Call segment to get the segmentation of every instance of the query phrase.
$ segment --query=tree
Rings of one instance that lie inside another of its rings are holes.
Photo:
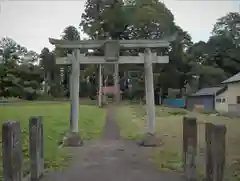
[[[48,94],[51,87],[52,82],[54,78],[55,62],[55,55],[51,52],[50,52],[48,48],[47,49],[46,47],[42,49],[40,56],[40,66],[43,68],[44,72],[44,93],[47,94]]]
[[[0,42],[1,51],[0,52],[2,59],[0,66],[0,96],[9,97],[17,97],[27,99],[35,99],[39,96],[40,92],[40,87],[42,79],[40,68],[32,64],[38,59],[38,55],[33,51],[29,51],[25,48],[18,44],[13,40],[9,38],[3,38]]]
[[[123,1],[119,0],[120,1],[112,1],[111,0],[110,5],[104,1],[100,0],[87,0],[85,7],[84,13],[82,15],[82,20],[80,24],[80,26],[85,33],[90,36],[91,39],[101,39],[105,38],[107,31],[111,36],[116,36],[116,32],[124,31],[126,22],[125,15],[123,12]]]
[[[58,88],[58,89],[62,88],[60,85],[59,80],[60,82],[60,68],[64,67],[63,68],[63,85],[65,90],[69,91],[69,74],[71,70],[71,66],[67,65],[54,65],[55,69],[54,68],[55,76],[55,84]],[[75,27],[71,25],[64,28],[62,35],[61,36],[62,41],[63,40],[68,40],[72,41],[76,40],[80,40],[80,34],[76,27]],[[55,48],[53,52],[51,53],[57,57],[66,57],[67,55],[72,53],[72,50],[70,49]],[[82,66],[81,67],[82,69]]]
[[[220,18],[218,20],[214,26],[212,33],[213,37],[210,37],[208,44],[211,49],[209,50],[213,50],[212,57],[220,67],[224,68],[228,73],[233,74],[238,73],[240,70],[240,38],[240,13],[235,12],[233,13],[231,12],[227,14],[227,15]]]
[[[235,74],[240,72],[240,51],[239,47],[240,33],[240,13],[233,13],[229,12],[226,16],[219,18],[213,28],[212,35],[207,42],[199,41],[201,42],[196,43],[187,50],[187,62],[190,68],[190,75],[198,75],[200,80],[199,81],[199,86],[202,87],[217,85],[227,77]]]
[[[116,39],[128,39],[147,38],[154,39],[173,34],[171,30],[174,24],[173,22],[174,18],[170,10],[168,10],[164,4],[156,0],[129,1],[125,4],[120,0],[112,2],[112,4],[106,4],[102,1],[87,0],[85,10],[82,16],[82,20],[80,26],[86,34],[87,34],[93,39],[101,39],[105,37],[107,32],[111,38]]]
[[[0,40],[0,56],[3,62],[5,62],[10,59],[19,60],[21,56],[22,57],[27,53],[27,49],[18,44],[12,39],[8,37],[5,37]]]
[[[23,64],[34,64],[38,63],[39,59],[40,59],[39,54],[34,51],[30,50],[31,51],[28,51],[22,55],[19,62]]]
[[[238,48],[240,44],[240,13],[236,12],[231,12],[227,14],[227,15],[220,18],[218,20],[214,26],[213,30],[212,32],[213,36],[219,36],[223,35],[230,38],[231,39],[233,44],[235,44]]]
[[[192,45],[191,36],[174,23],[174,17],[170,10],[162,3],[156,0],[134,0],[122,2],[123,1],[116,1],[110,5],[106,5],[101,1],[88,0],[85,7],[85,10],[82,16],[82,20],[80,26],[86,34],[88,34],[91,39],[103,39],[107,32],[109,37],[113,39],[158,39],[173,35],[174,33],[178,32],[177,40],[171,43],[170,53],[169,51],[170,60],[170,64],[166,66],[154,66],[155,71],[160,72],[164,70],[164,74],[170,78],[174,70],[178,78],[174,79],[169,86],[175,87],[184,86],[182,82],[179,86],[179,79],[185,78],[184,75],[185,64],[183,62],[184,53],[188,47]],[[160,48],[157,51],[164,54],[168,52],[169,50]],[[168,85],[163,82],[168,79],[158,79],[162,81],[158,82],[161,86]],[[127,52],[119,52],[123,54]],[[136,52],[131,50],[131,53]],[[137,50],[138,52],[143,50]],[[159,75],[163,76],[163,73]]]
[[[69,26],[65,28],[63,32],[62,39],[64,40],[68,40],[72,41],[76,40],[80,40],[80,35],[78,30],[73,26]]]
[[[187,72],[189,83],[196,79],[193,77],[195,76],[199,77],[199,83],[198,88],[217,85],[218,84],[226,78],[226,75],[223,69],[216,64],[214,59],[212,59],[213,54],[214,50],[215,47],[210,47],[210,45],[208,42],[206,43],[202,41],[196,43],[191,47],[187,50],[186,61],[188,65],[188,74]]]
[[[156,0],[143,0],[137,1],[132,1],[132,3],[133,8],[132,18],[130,18],[130,23],[128,26],[128,31],[130,39],[158,39],[164,37],[171,36],[174,32],[174,17],[170,10],[161,2]]]

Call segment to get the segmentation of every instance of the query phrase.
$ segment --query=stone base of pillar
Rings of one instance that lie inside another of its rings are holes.
[[[157,147],[162,145],[163,143],[161,139],[157,137],[153,134],[149,133],[147,133],[139,143],[138,141],[138,145],[140,146],[147,147]]]
[[[62,143],[63,146],[66,147],[78,147],[83,145],[83,142],[80,135],[78,134],[80,133],[67,133],[64,137]]]

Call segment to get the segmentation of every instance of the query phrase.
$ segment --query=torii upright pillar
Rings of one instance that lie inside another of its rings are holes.
[[[119,65],[120,64],[116,63],[114,65],[114,81],[115,95],[115,102],[118,103],[120,102],[120,92],[119,77]]]
[[[99,84],[98,99],[98,106],[101,107],[103,106],[103,78],[102,73],[103,75],[102,68],[102,64],[99,64]]]
[[[150,49],[148,47],[145,51],[144,56],[144,62],[145,80],[145,89],[146,101],[147,121],[148,127],[147,125],[148,131],[147,129],[148,134],[152,134],[152,136],[155,132],[155,109],[154,90],[154,84],[153,77],[152,58],[152,53]]]
[[[162,141],[158,140],[154,134],[155,132],[155,120],[156,122],[155,113],[155,109],[154,90],[153,71],[152,65],[153,61],[153,53],[152,53],[150,48],[146,48],[144,54],[144,62],[145,82],[145,86],[146,104],[146,108],[147,116],[146,114],[147,122],[147,130],[146,134],[144,138],[140,143],[141,146],[152,147],[158,146],[161,142]]]
[[[80,51],[79,49],[75,49],[73,52],[73,56],[70,58],[72,63],[70,78],[70,99],[71,103],[70,104],[70,135],[67,136],[67,138],[64,143],[65,146],[79,146],[83,144],[83,143],[78,132],[78,128],[79,108],[79,98],[80,70],[80,65],[78,59],[79,61],[80,55]]]

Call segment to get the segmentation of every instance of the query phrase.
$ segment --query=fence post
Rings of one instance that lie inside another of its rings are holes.
[[[206,123],[205,126],[205,139],[206,149],[205,166],[205,177],[206,181],[213,181],[213,166],[212,149],[211,151],[212,147],[212,142],[211,138],[214,130],[214,125],[211,123]]]
[[[3,171],[4,181],[21,181],[22,177],[22,168],[21,139],[21,131],[20,122],[16,121],[7,121],[3,123],[2,128],[3,156]]]
[[[226,134],[226,126],[224,125],[216,125],[215,124],[214,129],[211,139],[212,137],[212,145],[211,152],[213,160],[213,181],[223,181],[225,164],[225,158],[226,140],[225,136]]]
[[[192,117],[184,117],[183,120],[183,163],[185,175],[187,179],[188,180],[195,181],[197,176],[196,169],[196,163],[197,145],[197,123],[196,118]]]
[[[29,120],[29,131],[30,149],[30,155],[31,169],[30,167],[31,179],[32,181],[36,181],[37,180],[43,176],[44,167],[44,163],[43,144],[43,130],[42,117],[31,117]]]

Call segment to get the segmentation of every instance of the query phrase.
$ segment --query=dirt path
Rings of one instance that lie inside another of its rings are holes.
[[[104,129],[102,138],[97,141],[86,143],[83,147],[73,150],[77,153],[75,159],[67,169],[61,173],[50,173],[46,175],[43,179],[43,181],[65,181],[69,180],[74,181],[141,181],[183,181],[185,180],[176,173],[161,173],[154,169],[147,160],[148,156],[147,152],[148,152],[147,148],[138,147],[135,143],[131,142],[124,141],[120,139],[120,131],[115,121],[114,116],[113,108],[108,109],[108,114]]]

